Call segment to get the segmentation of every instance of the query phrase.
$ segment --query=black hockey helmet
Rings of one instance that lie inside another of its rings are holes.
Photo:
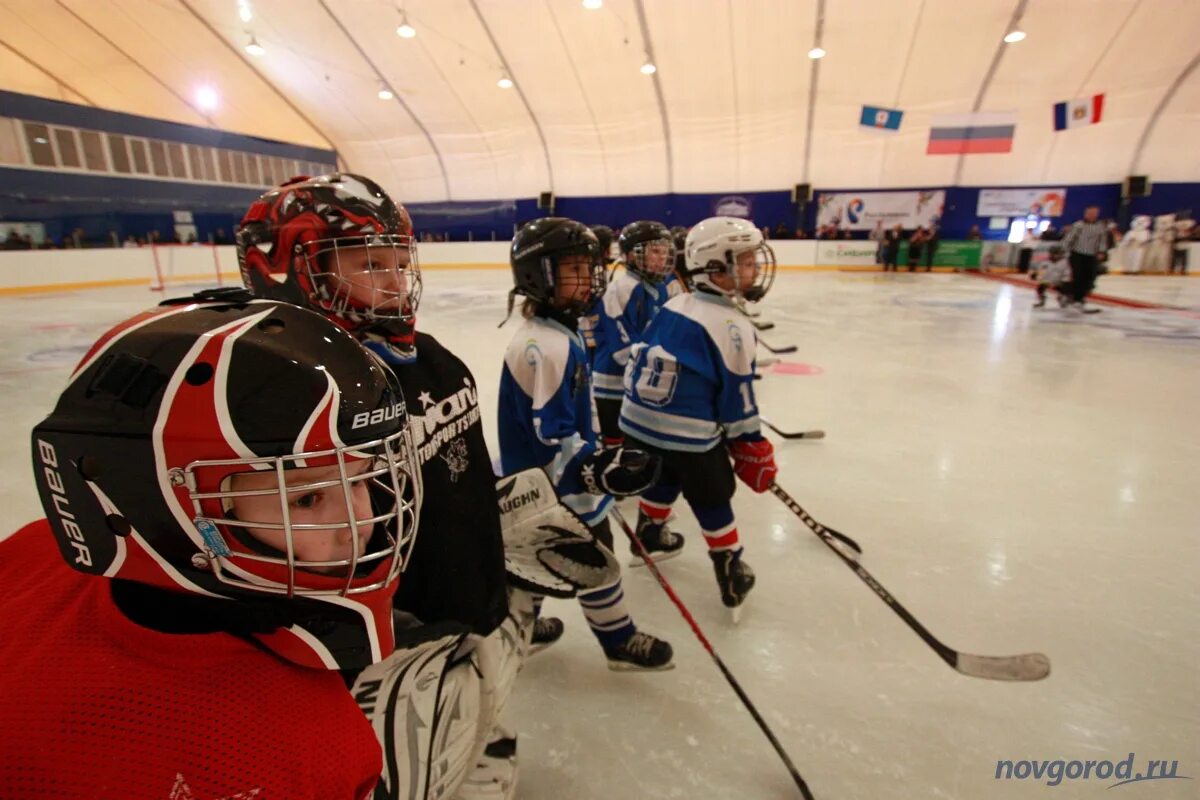
[[[648,283],[657,284],[665,280],[675,266],[675,246],[672,232],[664,225],[656,221],[642,220],[627,224],[621,231],[618,241],[619,247],[624,257],[626,268]]]
[[[393,651],[392,598],[415,535],[420,483],[402,394],[395,375],[331,319],[287,303],[243,297],[222,303],[193,298],[156,307],[117,325],[95,343],[77,367],[52,412],[32,433],[34,471],[43,506],[63,559],[83,573],[147,585],[186,596],[240,601],[250,633],[264,646],[291,661],[318,669],[360,668],[387,657]],[[328,515],[315,522],[301,515],[301,496],[318,495]],[[338,556],[313,547],[333,536],[352,546]],[[362,506],[363,487],[371,502]]]
[[[514,295],[522,295],[543,306],[553,307],[559,276],[559,264],[562,259],[571,256],[586,256],[590,267],[591,291],[586,299],[571,302],[565,307],[555,307],[557,312],[571,318],[577,318],[588,311],[593,301],[604,293],[606,277],[599,241],[593,232],[582,223],[564,217],[546,217],[526,223],[517,233],[512,242],[510,257],[514,286],[509,295],[510,314]]]
[[[612,245],[616,237],[614,230],[610,227],[606,225],[594,225],[589,228],[597,238],[599,243],[602,260],[607,261],[610,255]]]

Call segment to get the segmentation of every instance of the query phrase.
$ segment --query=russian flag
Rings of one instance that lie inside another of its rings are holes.
[[[878,129],[899,130],[903,114],[901,110],[883,108],[864,105],[861,110],[860,125]]]
[[[1011,152],[1017,116],[1015,112],[978,112],[965,114],[940,115],[933,118],[926,153],[931,155],[1005,153]]]
[[[1055,104],[1054,109],[1054,129],[1058,131],[1095,124],[1101,121],[1104,97],[1102,92],[1089,98],[1082,98]]]

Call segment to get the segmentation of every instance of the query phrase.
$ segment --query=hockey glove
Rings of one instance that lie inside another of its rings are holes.
[[[756,493],[763,493],[774,483],[778,470],[774,460],[772,444],[767,439],[749,440],[729,441],[729,449],[733,462],[734,471],[738,478]]]
[[[595,539],[587,525],[558,499],[545,472],[538,468],[530,468],[498,480],[497,489],[506,568],[510,584],[535,594],[566,598],[575,596],[578,591],[586,591],[609,585],[619,578],[619,567],[611,551]]]
[[[625,447],[619,447],[595,452],[581,463],[580,476],[587,491],[592,494],[619,497],[638,495],[654,485],[661,472],[661,457],[644,451]]]

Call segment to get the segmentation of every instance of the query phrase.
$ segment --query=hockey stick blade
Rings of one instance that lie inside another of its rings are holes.
[[[647,551],[614,503],[610,514],[628,537],[632,549],[641,556],[661,587],[675,606],[745,707],[786,767],[804,800],[815,800],[805,781],[787,753],[744,690],[719,656],[687,608],[657,566],[655,560]]]
[[[798,349],[796,345],[791,345],[780,348],[775,348],[760,338],[757,341],[770,352],[777,355],[788,354],[795,353]]]
[[[959,672],[968,676],[993,680],[1010,681],[1033,681],[1040,680],[1048,676],[1051,670],[1049,657],[1041,653],[1031,653],[1005,657],[983,656],[957,652],[954,668]]]
[[[760,421],[765,425],[773,432],[783,438],[788,440],[807,439],[822,439],[826,436],[825,431],[817,429],[817,430],[794,432],[787,432],[779,428],[764,418],[760,416]]]
[[[775,324],[772,322],[763,322],[761,323],[755,320],[751,319],[752,325],[759,331],[767,331],[775,328]]]
[[[813,518],[783,489],[773,483],[769,489],[817,536],[890,608],[946,663],[961,674],[978,678],[1003,681],[1034,681],[1046,678],[1050,673],[1050,660],[1045,654],[1032,653],[1009,656],[983,656],[959,652],[941,642],[857,561],[843,552],[837,545],[831,531]]]

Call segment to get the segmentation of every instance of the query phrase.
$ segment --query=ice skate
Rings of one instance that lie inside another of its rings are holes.
[[[740,608],[755,583],[755,576],[751,568],[745,563],[740,551],[710,551],[709,555],[712,560],[723,604],[731,610],[731,618],[736,624],[740,619]]]
[[[685,545],[683,536],[671,530],[668,524],[669,520],[657,524],[648,516],[640,511],[635,535],[655,562],[659,563],[679,555]],[[644,566],[645,562],[638,550],[634,548],[630,566],[635,567]]]
[[[635,633],[619,646],[605,650],[610,670],[619,671],[657,671],[674,669],[673,650],[670,644],[649,634],[640,631]]]
[[[564,631],[564,625],[561,619],[552,617],[538,617],[534,623],[529,654],[531,656],[542,651],[560,639]]]

